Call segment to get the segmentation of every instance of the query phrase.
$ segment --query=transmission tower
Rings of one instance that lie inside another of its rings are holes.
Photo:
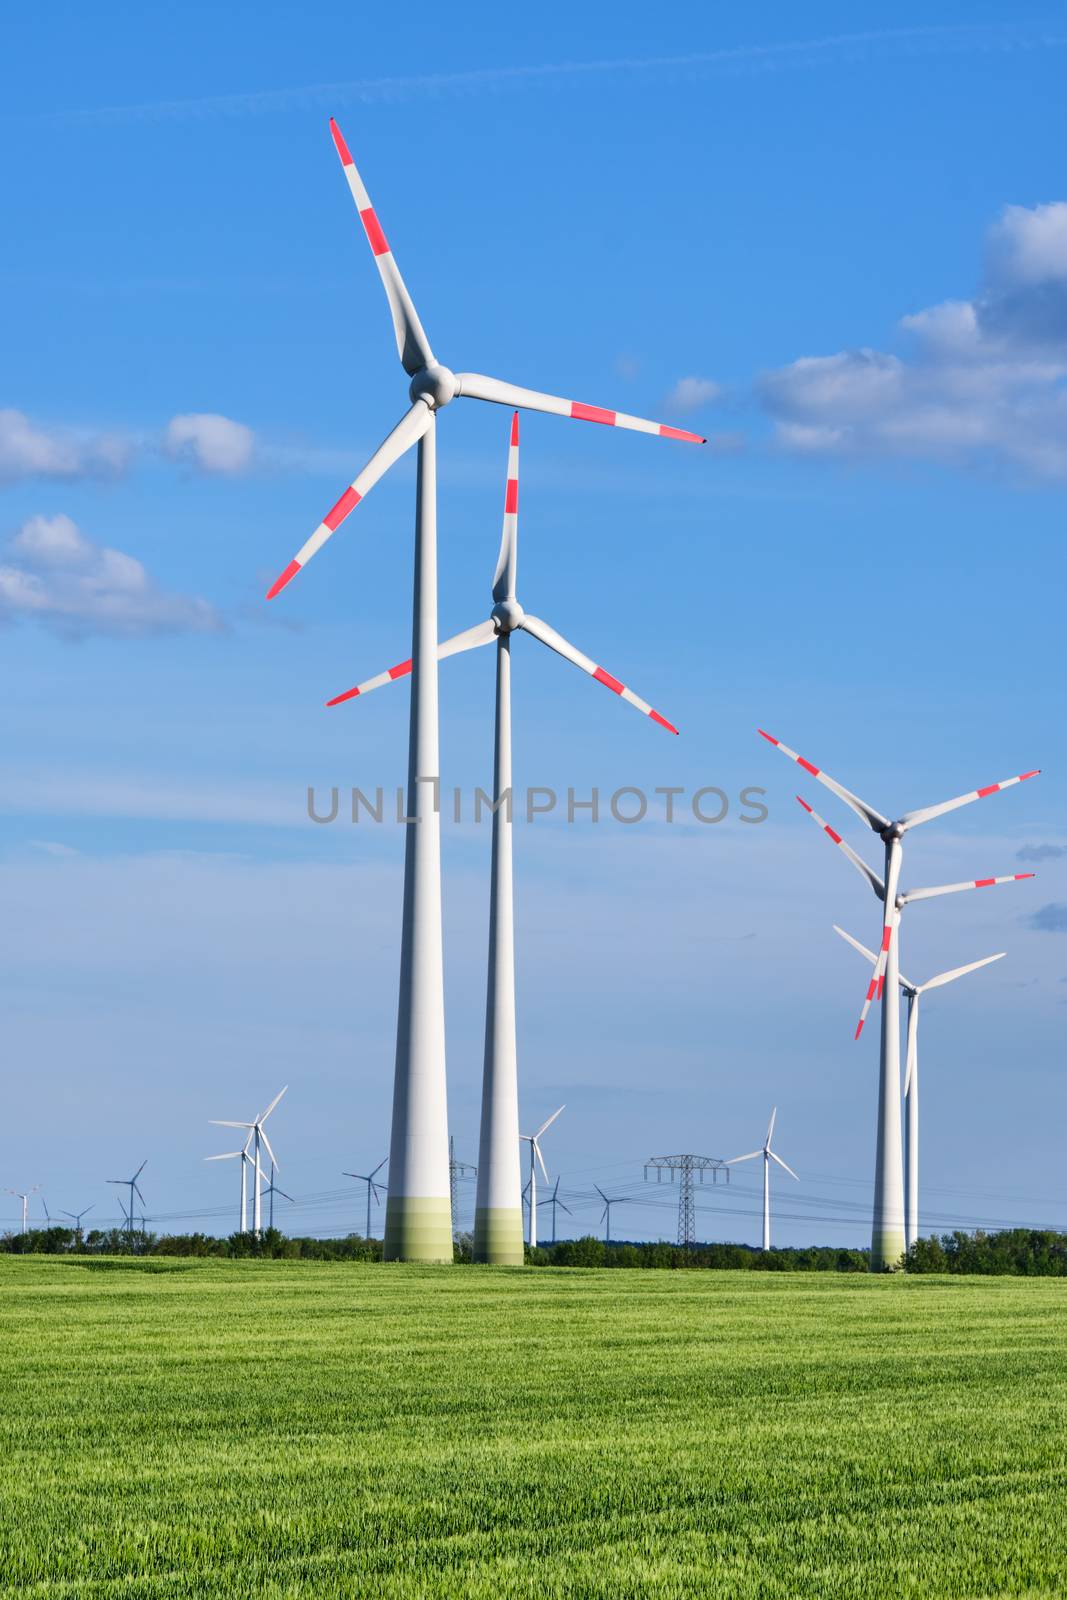
[[[728,1164],[721,1159],[691,1154],[650,1157],[644,1168],[646,1181],[651,1168],[657,1172],[657,1183],[661,1182],[663,1173],[668,1172],[670,1182],[674,1184],[676,1172],[680,1177],[678,1224],[678,1244],[690,1251],[695,1246],[694,1172],[699,1174],[699,1181],[703,1185],[705,1172],[711,1171],[713,1183],[717,1183],[719,1173],[723,1171],[727,1184],[730,1176]]]
[[[454,1137],[449,1135],[449,1164],[450,1202],[452,1219],[453,1235],[456,1231],[456,1182],[458,1177],[464,1177],[469,1174],[477,1177],[477,1167],[454,1157]]]

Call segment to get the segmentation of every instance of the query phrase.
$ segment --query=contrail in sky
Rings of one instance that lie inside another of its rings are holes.
[[[870,31],[764,45],[746,45],[699,53],[647,58],[618,58],[490,68],[434,74],[353,80],[187,99],[95,108],[53,110],[40,120],[108,124],[142,120],[185,120],[277,114],[301,109],[350,104],[402,104],[417,98],[509,93],[538,86],[565,88],[621,75],[670,74],[686,75],[771,73],[887,54],[918,57],[947,54],[1005,53],[1063,47],[1067,36],[1042,29],[1042,25],[949,25]]]

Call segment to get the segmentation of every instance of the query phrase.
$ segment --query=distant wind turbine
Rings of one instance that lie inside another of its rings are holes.
[[[272,1159],[270,1171],[270,1182],[262,1192],[269,1197],[268,1228],[273,1231],[274,1224],[273,1220],[274,1198],[276,1193],[291,1203],[295,1203],[292,1196],[281,1190],[275,1183],[276,1164]]]
[[[903,893],[899,892],[904,836],[911,829],[1039,775],[1037,768],[930,806],[907,812],[893,821],[763,729],[758,733],[845,803],[882,841],[884,848],[884,878],[878,876],[813,809],[800,795],[795,798],[866,879],[884,907],[880,947],[855,1034],[858,1040],[873,999],[882,1000],[885,986],[890,989],[882,1008],[871,1262],[872,1270],[894,1270],[901,1265],[906,1250],[900,1102],[899,1007],[898,989],[900,912],[906,902],[1033,877],[1032,873],[985,878]]]
[[[138,1168],[131,1179],[125,1180],[107,1180],[108,1183],[122,1187],[128,1187],[130,1191],[128,1214],[126,1218],[128,1233],[132,1236],[134,1229],[134,1197],[139,1198],[144,1206],[144,1198],[137,1181],[147,1162],[147,1157]],[[145,1219],[142,1216],[142,1227]]]
[[[552,1244],[557,1243],[557,1209],[562,1209],[568,1216],[573,1216],[573,1212],[559,1197],[559,1189],[560,1179],[557,1175],[552,1194],[538,1203],[545,1206],[552,1206]]]
[[[918,1032],[920,1001],[922,994],[1003,958],[1005,951],[938,975],[916,986],[898,972],[898,982],[908,1001],[906,1059],[904,1092],[905,1100],[904,1161],[905,1186],[905,1230],[906,1246],[910,1249],[919,1236],[918,1194],[919,1152],[919,1111]],[[835,923],[834,930],[873,965],[877,965],[877,956]]]
[[[253,1171],[253,1232],[258,1237],[262,1230],[261,1210],[263,1165],[262,1152],[265,1148],[273,1167],[278,1167],[276,1159],[263,1125],[288,1089],[286,1085],[258,1117],[249,1122],[214,1119],[209,1119],[212,1125],[237,1128],[248,1131],[242,1154],[252,1147],[251,1160]],[[219,1157],[205,1159],[230,1159],[238,1152],[232,1152]],[[244,1176],[242,1163],[242,1208],[243,1212]]]
[[[763,1240],[762,1247],[765,1252],[771,1248],[770,1222],[770,1199],[769,1176],[770,1160],[774,1161],[793,1178],[799,1181],[798,1176],[770,1147],[776,1118],[776,1107],[773,1108],[764,1143],[760,1149],[732,1159],[727,1163],[728,1166],[762,1156],[763,1160]]]
[[[537,1239],[536,1215],[537,1209],[536,1180],[536,1164],[539,1163],[547,1184],[548,1174],[544,1163],[539,1140],[565,1108],[562,1104],[532,1135],[520,1135],[520,1140],[530,1144],[529,1207],[529,1246],[531,1250],[536,1247]]]
[[[633,1197],[623,1196],[608,1197],[598,1185],[593,1184],[604,1203],[604,1209],[600,1220],[605,1223],[605,1244],[611,1244],[611,1208],[613,1204],[628,1202]]]
[[[24,1234],[28,1231],[28,1211],[29,1197],[40,1189],[40,1184],[33,1186],[25,1192],[9,1188],[5,1191],[20,1200],[22,1216],[20,1232]]]
[[[75,1221],[76,1231],[80,1233],[82,1230],[82,1218],[90,1211],[95,1208],[93,1203],[78,1213],[72,1213],[65,1211],[61,1214],[68,1216]]]
[[[365,1238],[369,1239],[371,1235],[371,1212],[372,1196],[375,1203],[380,1203],[380,1196],[387,1193],[386,1185],[375,1183],[376,1175],[388,1161],[388,1155],[367,1175],[347,1171],[342,1174],[367,1184],[367,1205]]]
[[[212,1155],[202,1158],[206,1161],[217,1161],[240,1158],[240,1192],[239,1215],[239,1233],[247,1233],[247,1169],[251,1162],[251,1158],[247,1155],[247,1143],[244,1148],[230,1152]]]

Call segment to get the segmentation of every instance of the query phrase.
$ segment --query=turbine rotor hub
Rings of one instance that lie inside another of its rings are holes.
[[[521,605],[514,599],[497,602],[490,615],[499,636],[508,634],[521,626],[525,614]]]
[[[457,390],[457,381],[454,373],[448,368],[438,364],[433,364],[416,373],[411,380],[409,391],[412,402],[422,397],[434,411],[447,404],[455,397]]]

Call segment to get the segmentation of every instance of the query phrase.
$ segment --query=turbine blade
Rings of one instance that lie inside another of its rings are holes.
[[[877,833],[881,833],[889,825],[889,821],[868,804],[797,753],[763,730],[758,728],[758,733],[834,793]]]
[[[573,1216],[572,1210],[565,1203],[560,1200],[554,1202],[559,1205],[560,1209],[564,1210],[566,1214]]]
[[[434,362],[432,351],[412,301],[342,134],[332,117],[329,124],[331,134],[387,295],[394,325],[399,356],[406,371],[412,375]]]
[[[796,800],[821,828],[824,833],[839,847],[847,858],[868,882],[879,899],[884,899],[884,886],[882,878],[860,858],[856,852],[843,840],[842,836],[825,821],[803,797],[796,795]]]
[[[550,1181],[545,1165],[539,1143],[535,1140],[533,1144],[533,1148],[538,1162],[540,1166],[546,1182]]]
[[[287,1091],[287,1084],[275,1097],[262,1114],[259,1119],[260,1126],[273,1111],[281,1099]]]
[[[902,832],[963,806],[984,798],[1040,774],[1040,769],[1034,769],[1022,774],[967,793],[940,804],[906,813],[899,825]]]
[[[134,1182],[136,1179],[144,1169],[147,1164],[147,1157],[138,1168],[133,1176]],[[36,1188],[40,1186],[35,1186]]]
[[[266,599],[273,599],[308,562],[390,467],[423,436],[433,422],[433,412],[422,399],[416,401],[374,454],[268,591]]]
[[[768,1150],[768,1155],[791,1176],[797,1181],[800,1181],[797,1174],[774,1151]]]
[[[901,903],[905,904],[948,894],[1023,880],[1035,877],[1035,873],[1023,873],[972,880],[946,885],[907,891],[901,895]]]
[[[261,1126],[260,1131],[260,1137],[266,1149],[271,1161],[272,1165],[276,1170],[281,1170],[265,1132]]]
[[[388,1162],[389,1158],[387,1156],[374,1168],[370,1177],[373,1178],[378,1171]]]
[[[734,1164],[758,1157],[762,1157],[764,1153],[762,1147],[761,1149],[727,1160],[726,1165]]]
[[[501,380],[475,373],[458,373],[456,394],[490,402],[603,424],[698,444],[707,443],[704,437],[664,424],[530,390]]]
[[[234,1158],[243,1155],[243,1151],[238,1150],[209,1156],[202,1159],[206,1161],[215,1161]]]
[[[932,978],[920,986],[920,993],[931,989],[942,986],[962,976],[1003,958],[1006,952],[996,954],[943,973]]]
[[[769,1149],[773,1132],[776,1116],[776,1107],[773,1107],[766,1138],[766,1145]]]
[[[508,457],[505,500],[501,544],[493,580],[492,595],[496,603],[516,597],[519,440],[519,412],[515,411],[512,417]]]
[[[854,1038],[858,1040],[866,1020],[872,1000],[882,998],[887,959],[897,917],[897,892],[901,861],[901,850],[897,844],[891,851],[888,872],[888,880],[885,886],[882,939],[873,974],[862,1007]]]
[[[919,994],[915,993],[912,997],[909,1005],[907,1023],[906,1050],[906,1066],[904,1086],[904,1094],[906,1097],[910,1089],[917,1056],[917,1035],[919,1008]]]
[[[565,1102],[544,1122],[533,1137],[535,1140],[540,1138],[561,1113],[565,1106]]]
[[[254,1128],[254,1123],[224,1120],[218,1119],[208,1119],[210,1125],[248,1129]]]
[[[272,1185],[271,1188],[273,1192],[279,1195],[292,1203],[295,1203],[292,1196],[281,1190],[276,1185]]]
[[[610,689],[641,712],[672,733],[677,734],[679,730],[659,713],[624,685],[584,655],[541,619],[525,613],[520,624],[522,628],[548,647]]]
[[[487,620],[439,644],[438,653],[439,660],[492,642],[496,636],[496,630],[492,620]],[[413,663],[411,658],[335,697],[326,702],[326,707],[333,707],[402,678],[411,672]]]
[[[860,953],[873,965],[876,963],[877,958],[875,954],[844,930],[835,924],[833,928],[835,932]]]

